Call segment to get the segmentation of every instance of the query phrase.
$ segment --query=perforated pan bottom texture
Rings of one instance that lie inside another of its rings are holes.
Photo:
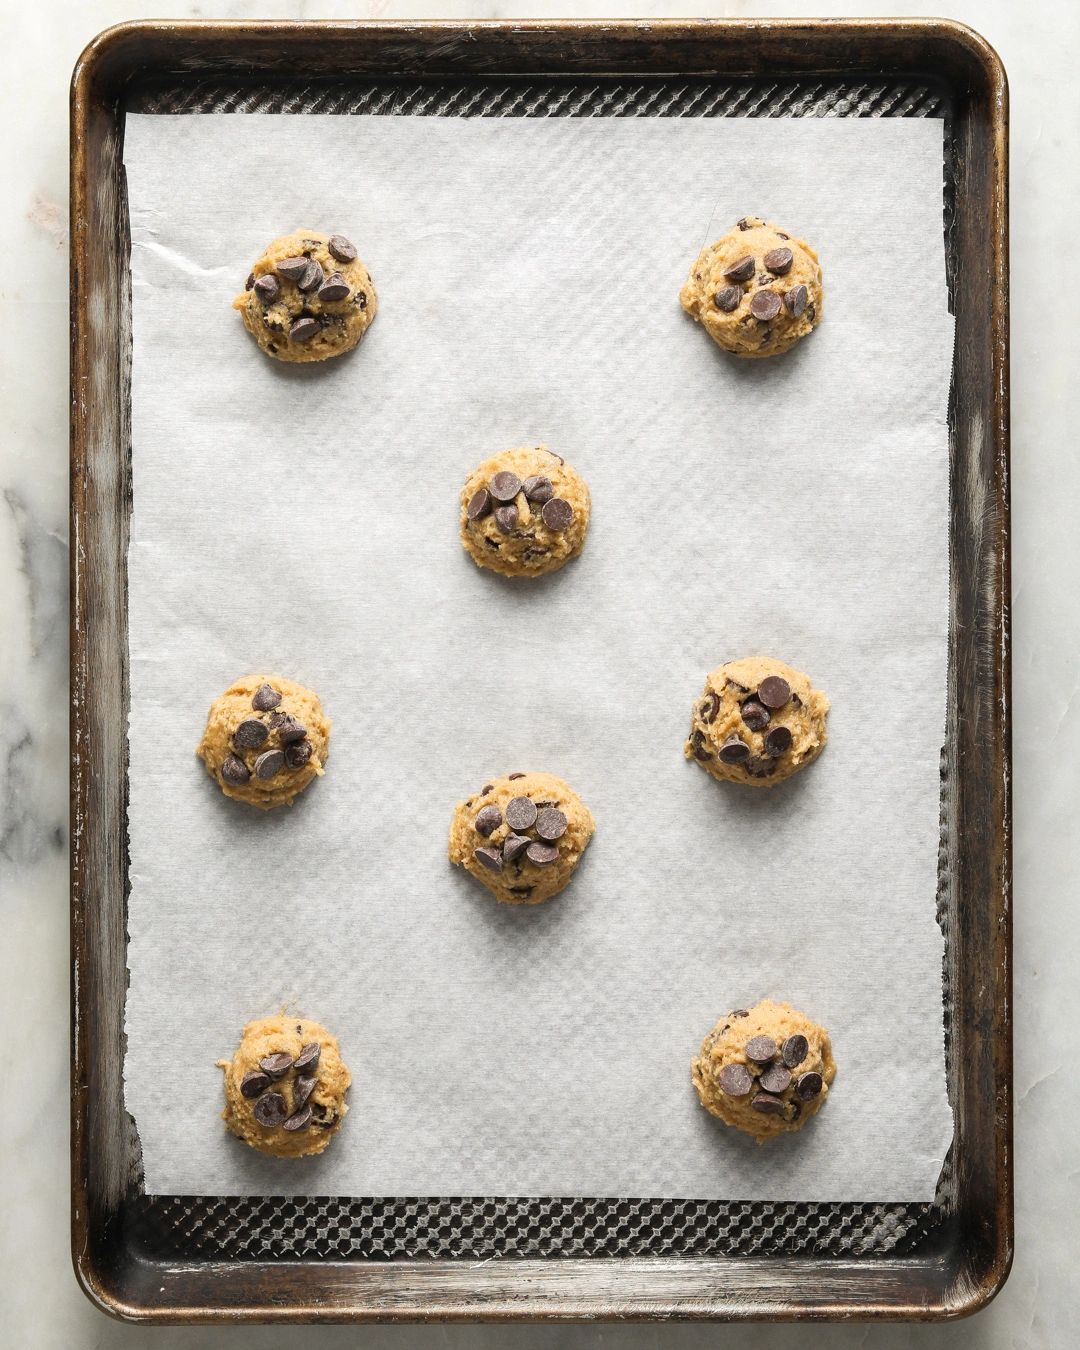
[[[147,1255],[174,1260],[228,1261],[456,1258],[473,1261],[499,1257],[787,1256],[826,1257],[908,1255],[930,1248],[951,1200],[951,1163],[946,1160],[933,1204],[724,1202],[641,1198],[416,1198],[146,1196],[137,1166],[122,1216],[128,1238]],[[384,79],[248,85],[220,80],[155,80],[132,92],[125,110],[140,113],[270,112],[301,114],[544,117],[576,116],[755,117],[941,117],[945,119],[944,213],[947,271],[953,277],[950,111],[947,94],[929,81],[859,77],[850,81],[597,77],[592,78]],[[949,943],[948,875],[943,836],[937,914]],[[949,1048],[949,998],[946,986],[946,1055]]]

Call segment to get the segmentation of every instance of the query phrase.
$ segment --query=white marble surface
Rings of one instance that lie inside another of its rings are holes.
[[[1012,1279],[991,1307],[968,1322],[937,1327],[490,1327],[263,1329],[256,1341],[268,1350],[303,1343],[321,1347],[603,1347],[796,1346],[937,1346],[1035,1350],[1073,1344],[1080,1179],[1080,1140],[1069,1090],[1080,1000],[1077,960],[1079,886],[1072,833],[1080,804],[1080,603],[1077,599],[1080,503],[1073,291],[1067,220],[1080,203],[1080,90],[1074,73],[1080,30],[1078,0],[954,0],[950,13],[980,29],[1003,55],[1012,89],[1014,744],[1015,787],[1016,1257]],[[67,85],[73,61],[94,32],[134,14],[124,0],[0,0],[4,39],[0,68],[3,258],[0,286],[0,382],[5,405],[0,450],[0,660],[0,988],[12,1043],[4,1057],[7,1134],[0,1164],[0,1294],[7,1342],[21,1350],[121,1346],[238,1347],[256,1343],[252,1330],[164,1329],[153,1333],[112,1323],[87,1302],[74,1283],[68,1255],[67,582]],[[302,0],[183,5],[160,2],[148,11],[158,17],[520,17],[532,14],[628,15],[933,14],[939,3],[791,0],[722,4],[688,0],[564,0],[559,4],[384,0],[314,5]]]

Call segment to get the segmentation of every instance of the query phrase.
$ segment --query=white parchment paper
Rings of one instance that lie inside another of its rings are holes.
[[[934,920],[947,628],[947,391],[951,353],[942,238],[942,122],[929,120],[539,119],[197,115],[128,117],[126,143],[133,249],[133,504],[129,563],[131,891],[126,1083],[151,1193],[480,1194],[919,1201],[930,1200],[952,1130],[943,1070],[942,939]],[[784,222],[818,246],[828,290],[824,325],[791,355],[758,364],[727,359],[679,309],[676,293],[698,249],[748,211]],[[788,1000],[830,1028],[840,1070],[827,1107],[807,1131],[760,1148],[705,1114],[690,1087],[689,1061],[718,1015],[767,995]],[[354,1075],[349,1121],[322,1159],[281,1164],[241,1147],[220,1124],[221,1071],[246,1021],[285,1005],[334,1029]],[[452,805],[495,774],[530,767],[565,776],[596,813],[598,834],[570,890],[537,909],[501,907],[444,856]],[[757,793],[717,784],[681,756],[691,705],[711,666],[760,651],[805,669],[833,700],[828,751],[786,786]],[[261,355],[228,305],[266,241],[301,225],[342,231],[356,241],[380,291],[380,314],[358,352],[322,366],[289,369]],[[501,447],[544,441],[569,459],[591,484],[594,518],[585,555],[552,579],[520,585],[477,571],[457,541],[458,490],[469,468]],[[239,673],[278,671],[316,688],[335,722],[329,773],[291,809],[265,816],[222,798],[193,754],[210,700]]]

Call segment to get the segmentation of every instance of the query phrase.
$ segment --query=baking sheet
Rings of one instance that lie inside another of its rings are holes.
[[[126,136],[133,270],[133,501],[129,563],[131,884],[126,1083],[150,1193],[610,1195],[783,1200],[929,1200],[951,1135],[942,1052],[941,936],[934,919],[946,664],[948,447],[945,421],[951,347],[941,223],[942,122],[928,119],[485,119],[129,115]],[[699,246],[749,210],[786,222],[818,246],[826,276],[826,322],[783,360],[745,364],[725,359],[678,308],[677,291]],[[840,1071],[827,1108],[803,1134],[759,1148],[703,1113],[689,1084],[689,1059],[718,1015],[763,996],[786,998],[830,1027]],[[245,1021],[285,1005],[335,1029],[354,1075],[349,1121],[323,1158],[282,1165],[243,1148],[220,1126],[220,1070]],[[829,748],[817,765],[785,786],[756,794],[718,785],[680,755],[691,704],[713,664],[759,650],[806,669],[832,699]],[[545,907],[507,910],[444,859],[451,807],[493,774],[531,766],[567,777],[596,813],[599,831],[571,888]],[[228,304],[267,239],[298,226],[340,230],[356,240],[380,290],[380,314],[359,352],[321,368],[282,368],[257,352]],[[476,571],[456,540],[457,491],[469,467],[502,446],[546,441],[589,480],[595,512],[586,554],[559,575],[523,587]],[[335,722],[330,770],[293,808],[265,817],[222,798],[192,755],[210,699],[242,671],[276,670],[317,688]]]

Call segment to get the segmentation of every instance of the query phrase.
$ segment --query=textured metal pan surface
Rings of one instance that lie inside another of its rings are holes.
[[[452,1317],[646,1317],[943,1316],[973,1309],[1001,1286],[1011,1257],[1009,977],[1007,407],[1004,75],[991,50],[967,29],[941,21],[605,24],[569,21],[548,24],[134,24],[103,35],[75,69],[72,112],[72,397],[73,1240],[76,1270],[89,1294],[110,1311],[142,1319]],[[943,782],[938,915],[946,940],[946,1054],[958,1134],[933,1204],[794,1204],[579,1198],[146,1197],[141,1188],[138,1140],[122,1099],[126,760],[126,517],[130,502],[128,236],[121,142],[126,111],[525,117],[937,116],[946,119],[943,228],[958,330],[950,414],[952,437],[950,690]]]

